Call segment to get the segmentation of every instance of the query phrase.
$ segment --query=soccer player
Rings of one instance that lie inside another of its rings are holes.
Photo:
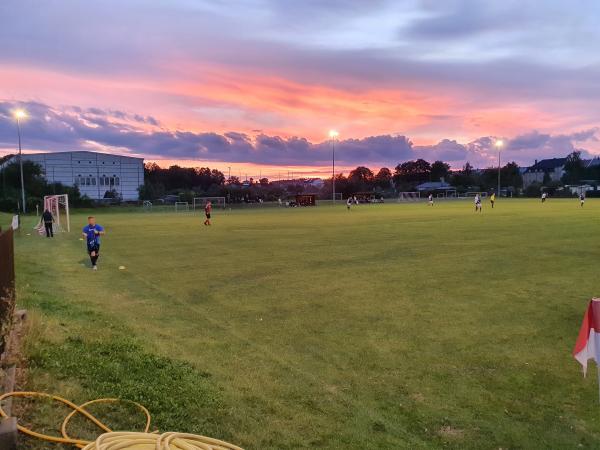
[[[547,193],[545,192],[543,192],[542,195],[541,200],[543,204],[546,201],[547,197]]]
[[[482,212],[482,209],[481,198],[479,194],[476,194],[474,201],[475,205],[475,211],[478,212]]]
[[[490,197],[490,200],[492,209],[494,208],[495,200],[495,193],[492,193]]]
[[[49,238],[53,237],[53,227],[54,219],[52,213],[47,209],[45,209],[42,215],[41,220],[44,224],[45,229],[46,237]]]
[[[434,196],[430,193],[428,197],[428,202],[429,206],[433,206],[434,202],[433,197]]]
[[[350,211],[351,209],[351,207],[353,203],[353,199],[350,195],[347,199],[346,206],[347,204],[347,210]]]
[[[204,221],[204,225],[206,226],[210,226],[211,224],[210,220],[211,218],[212,204],[210,200],[206,203],[204,210],[205,212],[206,220]]]
[[[82,233],[86,240],[88,253],[89,254],[93,271],[97,270],[97,261],[99,257],[100,243],[100,236],[105,234],[104,228],[100,225],[96,224],[96,220],[94,216],[88,216],[88,225],[83,228]]]
[[[584,205],[585,200],[585,196],[583,192],[582,192],[579,197],[580,202],[580,206],[583,207]]]

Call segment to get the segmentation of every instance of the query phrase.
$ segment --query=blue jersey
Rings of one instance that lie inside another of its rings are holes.
[[[100,245],[100,235],[95,233],[104,231],[104,228],[100,225],[96,224],[93,226],[87,225],[83,228],[83,232],[87,237],[87,244],[88,248],[96,247]]]

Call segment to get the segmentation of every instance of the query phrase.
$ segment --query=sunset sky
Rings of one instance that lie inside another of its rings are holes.
[[[26,151],[90,150],[139,155],[164,165],[177,161],[182,165],[207,166],[247,176],[288,174],[326,176],[331,158],[328,130],[337,129],[340,134],[336,158],[341,171],[359,165],[394,167],[398,162],[419,157],[445,160],[457,169],[467,161],[484,168],[497,159],[492,142],[501,137],[506,143],[502,158],[526,165],[544,157],[563,156],[577,148],[587,157],[600,153],[600,2],[593,0],[409,0],[314,0],[292,1],[258,0],[95,0],[3,0],[0,4],[0,155],[16,149],[16,131],[12,111],[21,106],[30,115],[23,123],[23,144]]]

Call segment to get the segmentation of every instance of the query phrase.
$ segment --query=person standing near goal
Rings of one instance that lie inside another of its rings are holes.
[[[428,197],[428,202],[429,206],[433,206],[434,202],[433,198],[433,194],[430,193]]]
[[[46,236],[48,238],[54,237],[53,234],[53,228],[54,218],[51,212],[47,209],[45,209],[42,215],[41,220],[44,224]]]
[[[97,270],[97,261],[99,257],[100,243],[100,236],[105,234],[104,228],[100,225],[96,224],[96,220],[94,216],[88,216],[88,225],[85,226],[82,231],[84,237],[85,237],[87,245],[87,250],[89,255],[93,270]]]
[[[492,193],[490,197],[491,208],[493,209],[494,208],[495,200],[495,193]]]
[[[476,194],[474,201],[475,205],[475,211],[478,212],[482,212],[482,209],[481,198],[479,194]]]
[[[208,200],[204,208],[206,219],[204,222],[205,227],[206,226],[210,226],[211,224],[210,220],[211,218],[212,204],[210,200]]]
[[[582,207],[583,207],[585,202],[585,196],[583,192],[579,195],[580,205]]]
[[[348,196],[346,203],[348,212],[349,211],[351,210],[351,207],[353,203],[353,198],[350,196]]]

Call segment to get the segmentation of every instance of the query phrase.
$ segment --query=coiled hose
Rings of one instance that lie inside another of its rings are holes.
[[[73,410],[64,419],[61,426],[61,436],[53,436],[39,433],[20,425],[17,426],[19,431],[29,436],[53,443],[70,444],[85,450],[244,450],[239,447],[223,441],[199,435],[169,432],[161,434],[149,432],[150,428],[151,418],[149,411],[142,405],[136,402],[111,398],[92,400],[79,406],[59,396],[37,392],[11,392],[0,396],[0,416],[4,418],[9,417],[1,406],[1,402],[8,398],[15,397],[38,397],[45,398],[62,403]],[[143,432],[114,432],[84,408],[90,405],[100,403],[114,403],[123,402],[132,404],[141,410],[147,418]],[[67,432],[67,426],[70,421],[77,413],[81,414],[105,432],[93,442],[70,437]]]

